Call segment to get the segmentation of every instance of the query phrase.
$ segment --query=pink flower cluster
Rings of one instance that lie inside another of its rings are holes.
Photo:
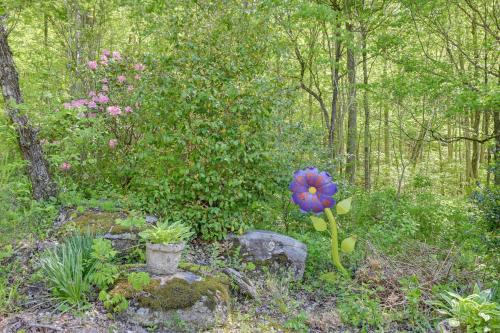
[[[100,59],[99,63],[104,66],[108,65],[109,60],[112,60],[118,62],[122,60],[122,56],[121,56],[120,52],[116,51],[110,52],[109,50],[105,49],[102,53],[99,59]],[[87,67],[91,70],[96,70],[98,67],[98,62],[96,61],[88,61],[87,63]]]
[[[111,106],[107,107],[107,109],[108,113],[112,116],[117,116],[121,114],[121,109],[120,107],[115,105],[116,106]]]
[[[67,170],[71,169],[71,164],[67,162],[63,162],[60,166],[60,170],[65,171],[69,171]]]
[[[97,103],[101,104],[105,104],[109,102],[110,100],[108,96],[102,93],[98,94],[100,95],[95,95],[95,92],[93,92],[89,93],[91,99],[82,99],[74,100],[70,102],[64,103],[63,106],[65,109],[69,109],[78,108],[86,106],[86,107],[91,109],[95,109],[98,107]]]

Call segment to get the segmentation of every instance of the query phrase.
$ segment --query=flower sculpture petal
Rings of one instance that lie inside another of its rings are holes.
[[[319,214],[326,208],[330,208],[335,205],[335,201],[332,197],[337,191],[337,185],[333,183],[330,175],[326,172],[319,172],[317,168],[310,167],[303,170],[299,170],[295,172],[293,181],[290,184],[289,189],[293,192],[292,197],[293,202],[298,205],[303,212],[313,212]]]

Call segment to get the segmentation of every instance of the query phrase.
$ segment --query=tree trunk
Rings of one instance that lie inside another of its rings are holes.
[[[335,133],[335,123],[337,115],[338,106],[339,84],[339,69],[341,53],[341,42],[339,37],[335,42],[335,49],[334,68],[331,75],[332,75],[331,82],[332,80],[332,92],[330,125],[329,130],[329,139],[332,157],[333,159],[335,156],[334,133]],[[340,30],[340,27],[337,28]]]
[[[351,184],[353,184],[355,179],[356,165],[357,130],[357,114],[356,91],[356,64],[354,50],[352,45],[349,45],[347,49],[347,67],[349,84],[348,85],[348,123],[347,146],[347,151],[346,174]],[[346,29],[351,33],[353,29],[351,23],[346,23]]]
[[[366,190],[370,190],[371,184],[371,151],[370,147],[371,143],[370,132],[370,111],[368,101],[368,76],[367,59],[366,36],[366,32],[362,32],[362,51],[363,73],[363,81],[364,85],[363,98],[365,120],[364,129],[364,184]]]
[[[476,180],[478,179],[479,175],[478,168],[479,170],[479,161],[480,147],[479,142],[475,141],[472,144],[471,170],[471,177]],[[481,114],[479,111],[475,111],[473,115],[472,114],[473,134],[475,139],[479,139],[480,136],[479,129]]]
[[[27,116],[22,114],[16,105],[24,103],[22,97],[19,85],[18,76],[13,60],[11,51],[9,47],[7,39],[8,35],[5,25],[6,16],[0,16],[0,82],[5,103],[6,112],[14,124],[18,133],[19,146],[23,155],[24,159],[28,161],[28,172],[32,185],[32,192],[34,199],[39,200],[46,199],[57,194],[56,187],[51,178],[48,168],[48,164],[43,155],[42,147],[37,139],[37,130],[30,125]]]
[[[494,133],[496,136],[495,140],[494,157],[495,164],[494,167],[494,184],[498,186],[500,185],[500,111],[494,111],[493,113],[494,127]]]
[[[390,144],[389,117],[389,112],[388,103],[384,103],[384,107],[383,105],[384,111],[384,156],[385,164],[388,166],[390,163]],[[387,62],[385,59],[384,61],[383,76],[385,81],[387,75]],[[385,97],[388,98],[388,94],[386,94]]]

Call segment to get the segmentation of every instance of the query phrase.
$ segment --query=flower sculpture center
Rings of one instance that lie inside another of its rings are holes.
[[[310,192],[308,193],[315,194],[317,191],[318,190],[314,187],[309,187],[308,191]]]

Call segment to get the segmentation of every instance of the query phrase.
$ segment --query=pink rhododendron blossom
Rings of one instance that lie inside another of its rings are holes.
[[[99,94],[99,96],[97,96],[97,98],[96,102],[103,104],[104,103],[108,103],[109,101],[109,97],[103,94]]]
[[[94,91],[89,91],[88,95],[89,97],[93,97],[96,96],[96,92]]]
[[[106,84],[109,82],[107,78],[105,78],[101,80],[101,83]]]
[[[130,106],[126,106],[125,108],[125,112],[127,113],[131,113],[133,110]]]
[[[96,61],[89,61],[87,64],[88,68],[92,70],[95,70],[96,69],[98,65]]]
[[[87,107],[93,109],[97,108],[97,103],[96,105],[95,101],[91,100],[93,101],[89,101],[87,105]]]
[[[83,99],[78,99],[80,100],[75,100],[71,102],[71,106],[77,108],[84,106],[87,102],[87,100]]]
[[[128,92],[132,92],[134,90],[134,86],[133,85],[129,85],[127,89]]]
[[[145,69],[145,65],[144,65],[140,63],[134,65],[134,69],[138,71],[143,71]]]
[[[108,92],[109,91],[109,87],[107,85],[103,85],[101,90],[105,92]]]
[[[116,139],[110,139],[108,143],[108,145],[110,149],[114,149],[117,145],[118,144],[118,140]]]
[[[112,54],[112,58],[117,61],[120,61],[121,59],[121,54],[117,51],[113,51]]]
[[[118,75],[117,81],[120,83],[122,83],[126,81],[126,77],[124,75],[120,75],[119,77]]]
[[[102,51],[102,55],[106,56],[107,57],[111,55],[109,54],[111,54],[109,50],[105,49]]]
[[[67,162],[63,162],[60,166],[60,170],[65,171],[69,170],[71,168],[71,164]]]
[[[106,55],[102,55],[100,58],[101,61],[108,61],[108,57]]]
[[[121,114],[121,110],[119,106],[109,106],[107,109],[108,113],[112,116],[117,116]]]
[[[63,104],[63,107],[66,109],[71,109],[72,107],[71,103],[67,102]]]
[[[135,80],[140,80],[141,79],[141,75],[137,74],[134,76]]]

